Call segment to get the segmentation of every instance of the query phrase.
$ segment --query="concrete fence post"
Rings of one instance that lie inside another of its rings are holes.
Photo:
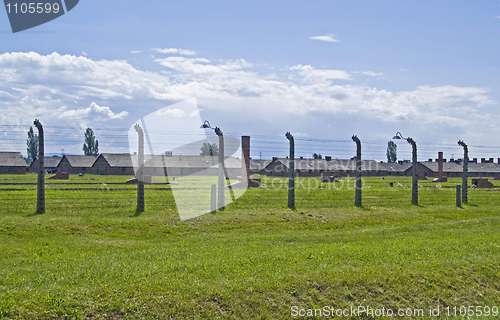
[[[412,204],[414,205],[418,205],[418,184],[417,163],[417,146],[415,141],[411,138],[407,138],[407,142],[411,144],[412,146]]]
[[[145,208],[144,189],[144,136],[143,131],[139,124],[136,124],[134,127],[138,134],[138,159],[137,182],[137,205],[136,212],[143,212]]]
[[[216,213],[216,194],[216,184],[212,184],[211,187],[211,200],[210,207],[211,213]]]
[[[294,138],[288,131],[285,135],[290,142],[289,166],[289,175],[288,196],[288,208],[293,209],[295,209],[295,195],[294,180],[295,176],[294,155]]]
[[[241,137],[242,157],[242,166],[241,179],[243,184],[248,186],[249,188],[251,184],[250,181],[250,136],[243,136]]]
[[[461,207],[461,185],[456,185],[456,205],[457,207]]]
[[[223,134],[220,128],[216,127],[215,132],[219,138],[219,154],[218,177],[218,206],[220,211],[223,211],[225,208],[225,172],[224,163],[224,139]]]
[[[41,214],[45,213],[45,200],[44,173],[44,136],[43,127],[39,120],[35,118],[34,123],[38,130],[38,143],[39,141],[38,150],[38,168],[37,191],[37,214]]]
[[[468,147],[463,141],[459,140],[458,144],[462,146],[464,151],[463,163],[462,182],[462,202],[467,204],[468,200],[467,180],[468,172],[468,165],[469,161],[468,152]]]
[[[355,205],[359,207],[363,206],[362,205],[362,197],[361,164],[361,143],[359,138],[356,135],[352,135],[352,140],[356,143],[357,147],[356,160],[356,173],[355,194]]]

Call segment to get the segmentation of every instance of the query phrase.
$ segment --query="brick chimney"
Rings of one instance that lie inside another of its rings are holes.
[[[494,163],[494,158],[489,158],[489,163]]]
[[[242,149],[242,171],[241,175],[243,184],[244,183],[248,183],[250,171],[249,172],[250,166],[250,136],[243,136],[241,137]]]
[[[430,158],[429,157],[428,162],[432,162],[433,160],[434,159]]]
[[[477,163],[477,158],[473,158],[472,162],[475,163]]]
[[[486,158],[485,160],[485,158],[481,158],[481,163],[485,163]]]

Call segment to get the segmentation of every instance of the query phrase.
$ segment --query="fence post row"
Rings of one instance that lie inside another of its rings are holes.
[[[144,138],[143,131],[139,124],[135,124],[134,128],[138,134],[138,159],[137,182],[137,207],[136,212],[143,212],[145,207],[144,200]]]
[[[44,148],[44,134],[43,127],[39,120],[35,118],[34,123],[38,130],[38,168],[37,191],[37,207],[36,212],[40,214],[45,213]],[[142,129],[139,124],[135,124],[134,128],[138,134],[138,146],[137,193],[137,212],[143,212],[145,208],[144,187],[144,134]],[[219,137],[219,162],[218,187],[219,191],[217,199],[219,209],[224,211],[225,201],[225,196],[224,191],[225,187],[224,148],[223,134],[219,128],[215,128],[215,132]],[[285,135],[290,144],[289,151],[289,163],[288,208],[295,209],[295,164],[294,139],[291,133],[287,132]],[[467,184],[469,159],[468,152],[468,146],[463,141],[459,140],[458,145],[462,146],[464,151],[462,179],[462,185],[457,185],[457,194],[456,205],[461,207],[461,203],[468,203],[468,195]],[[361,143],[359,138],[353,134],[352,139],[356,144],[357,148],[356,153],[356,163],[355,206],[362,207],[362,170]],[[412,138],[408,137],[407,142],[412,145],[412,205],[418,205],[418,196],[417,147],[416,143]],[[211,212],[215,212],[215,202],[216,192],[213,184],[211,194]]]
[[[288,208],[293,209],[295,209],[295,200],[294,183],[295,173],[294,158],[295,160],[294,153],[294,138],[288,131],[285,135],[290,142],[289,168],[289,176],[288,197]]]
[[[359,138],[355,135],[352,135],[352,140],[356,143],[357,147],[356,158],[356,177],[355,198],[355,205],[359,207],[362,206],[362,199],[361,168],[361,143]]]
[[[41,214],[45,213],[45,202],[44,171],[44,136],[43,127],[39,120],[35,118],[34,123],[38,130],[38,169],[37,192],[37,214]]]

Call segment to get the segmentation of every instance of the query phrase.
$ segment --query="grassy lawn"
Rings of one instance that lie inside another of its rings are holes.
[[[69,180],[48,180],[46,187],[46,215],[36,215],[36,175],[23,176],[3,175],[0,180],[0,318],[45,319],[85,318],[123,319],[290,319],[293,305],[301,309],[366,307],[392,309],[424,309],[424,316],[403,318],[429,318],[429,307],[442,309],[465,306],[500,306],[500,217],[499,213],[500,189],[469,189],[469,204],[455,207],[455,185],[461,183],[460,177],[451,179],[446,183],[436,184],[429,181],[419,181],[419,206],[411,206],[411,177],[365,178],[362,209],[354,207],[354,180],[333,183],[320,183],[312,178],[298,181],[295,211],[287,208],[286,178],[263,178],[263,188],[249,190],[223,211],[181,222],[177,213],[171,189],[165,184],[146,185],[146,212],[135,215],[136,186],[124,184],[128,176],[71,176]],[[354,318],[373,318],[365,314]]]

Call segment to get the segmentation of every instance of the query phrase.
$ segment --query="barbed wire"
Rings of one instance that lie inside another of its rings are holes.
[[[295,140],[296,156],[312,157],[313,153],[332,156],[332,158],[351,158],[355,153],[355,145],[351,139],[329,139],[297,136]],[[56,153],[54,149],[80,149],[80,145],[83,144],[83,128],[73,126],[44,126],[45,134],[46,149]],[[288,155],[289,145],[284,135],[251,134],[251,158],[261,158],[284,157]],[[93,129],[100,146],[100,152],[106,152],[118,150],[125,153],[129,148],[128,133],[131,128],[113,127],[98,127]],[[0,125],[0,151],[19,151],[24,154],[26,150],[26,134],[28,130],[26,125]],[[159,149],[168,148],[171,142],[191,142],[194,137],[200,137],[198,133],[163,130],[148,130],[149,142]],[[456,158],[461,158],[463,154],[462,148],[458,145],[448,144],[440,142],[424,142],[417,142],[419,159],[437,158],[437,151],[442,151]],[[362,141],[363,159],[384,159],[387,146],[387,141],[368,139]],[[476,154],[481,155],[476,158],[491,158],[492,154],[500,153],[500,146],[492,145],[469,145],[470,159]],[[411,159],[411,145],[399,144],[398,152],[399,158]],[[233,137],[239,139],[242,134],[235,132],[227,132],[224,136]],[[212,139],[216,137],[215,133],[210,130],[204,131],[208,138]]]

